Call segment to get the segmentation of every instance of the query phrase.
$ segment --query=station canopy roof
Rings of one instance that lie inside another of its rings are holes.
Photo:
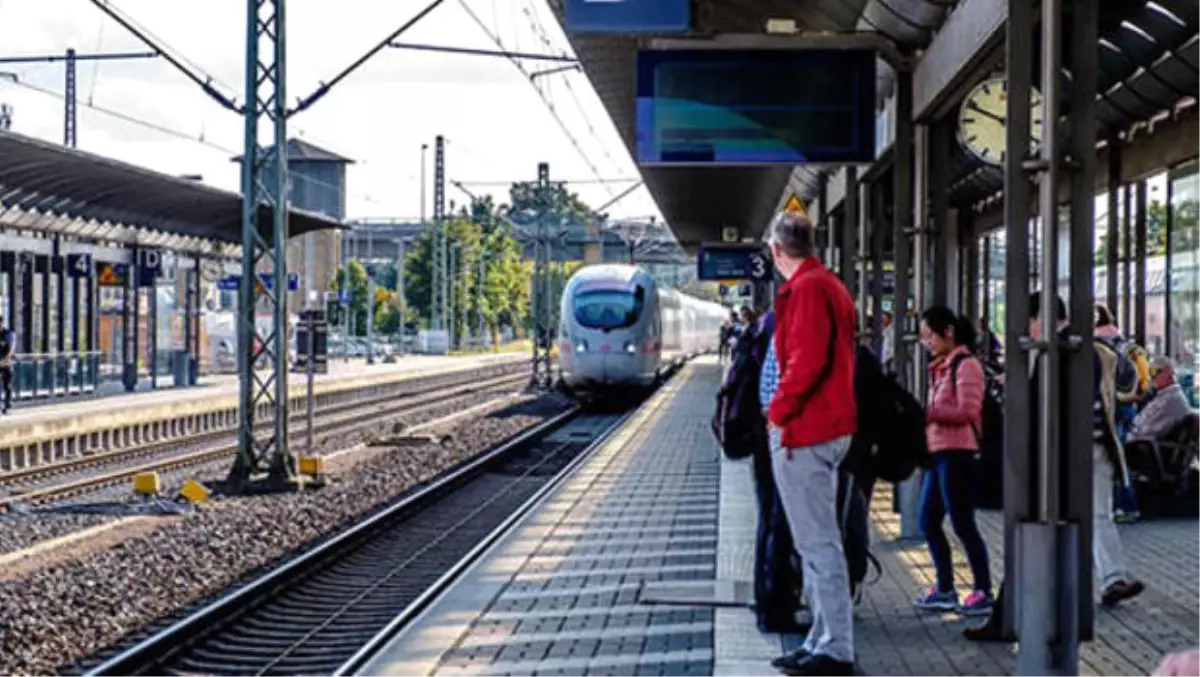
[[[641,167],[646,184],[683,248],[692,252],[702,241],[719,240],[722,227],[738,227],[744,235],[758,235],[768,222],[789,182],[796,184],[792,166],[751,167]],[[801,32],[829,32],[869,31],[890,37],[897,45],[926,45],[946,15],[948,3],[923,0],[841,0],[699,0],[693,4],[693,34],[700,36],[723,34],[761,34],[769,19],[793,19]],[[647,45],[646,39],[632,36],[569,35],[571,44],[631,154],[635,152],[635,63],[637,50]],[[798,187],[806,198],[815,193],[817,171],[797,172],[803,180]],[[880,63],[877,90],[882,96],[890,85],[891,71]],[[565,19],[558,8],[560,24]]]
[[[1103,0],[1100,5],[1097,53],[1098,65],[1095,110],[1098,144],[1115,135],[1123,135],[1127,141],[1173,119],[1195,125],[1196,98],[1200,93],[1200,37],[1200,5],[1194,0]],[[955,206],[981,211],[998,208],[1003,200],[1003,173],[1000,168],[985,164],[960,149],[953,158],[950,197]],[[1071,77],[1065,61],[1070,52],[1070,34],[1063,43],[1064,79]],[[994,48],[997,66],[1002,66],[1003,42]],[[1106,169],[1102,166],[1096,169],[1102,174]]]
[[[154,244],[184,251],[197,251],[199,243],[240,245],[242,238],[242,195],[219,189],[192,180],[167,175],[93,154],[0,130],[0,224],[19,227],[52,221],[44,230],[101,241]],[[294,208],[289,213],[290,236],[343,226],[337,220]],[[259,223],[268,242],[272,241],[273,207],[265,204],[259,206]],[[15,212],[17,224],[10,220]]]
[[[1179,102],[1197,94],[1196,0],[1104,0],[1101,6],[1097,119],[1101,134],[1147,122]],[[722,227],[737,226],[744,235],[760,234],[788,188],[807,200],[815,195],[820,174],[832,172],[836,167],[802,166],[724,167],[646,167],[640,169],[647,185],[682,246],[691,252],[703,241],[720,239]],[[761,34],[768,19],[793,19],[801,32],[867,32],[885,37],[903,50],[927,49],[951,12],[972,10],[971,3],[958,0],[699,0],[693,4],[693,35],[702,36],[725,34]],[[638,49],[649,45],[644,37],[579,34],[568,35],[575,51],[631,154],[635,151],[635,62]],[[1003,183],[999,170],[984,165],[955,144],[951,196],[956,205],[973,206],[994,198]],[[880,59],[877,69],[878,104],[893,90],[894,71]],[[990,48],[1003,56],[1003,37]],[[1001,67],[1002,57],[984,60]],[[877,163],[890,162],[890,153],[885,153]],[[561,6],[552,3],[563,23]]]

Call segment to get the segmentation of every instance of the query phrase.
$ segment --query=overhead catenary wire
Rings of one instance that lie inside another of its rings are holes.
[[[615,168],[622,169],[621,165],[611,154],[601,138],[569,78],[563,78],[562,82],[590,133],[603,154]],[[547,50],[553,50],[554,46],[547,34],[540,18],[536,11],[526,7],[524,11],[529,20],[531,29]]]
[[[220,152],[228,156],[237,156],[242,152],[208,139],[203,134],[197,135],[91,102],[83,102],[83,106],[98,113],[178,139],[191,142]],[[4,83],[10,84],[61,100],[65,98],[64,94],[57,91],[21,80],[13,81],[5,80]],[[313,185],[342,190],[339,186],[307,175],[292,173],[291,178]],[[345,191],[346,195],[361,199],[366,202],[383,205],[382,203],[368,194]]]
[[[564,122],[552,102],[541,91],[533,81],[529,72],[519,60],[510,58],[510,62],[514,64],[521,73],[530,79],[532,87],[546,106],[559,127],[596,178],[600,178],[601,174],[596,166],[588,156],[577,139]],[[465,0],[459,0],[460,5],[472,20],[501,50],[506,49],[497,34],[493,33],[479,17]],[[520,51],[519,44],[514,51]],[[611,195],[611,187],[606,187]]]

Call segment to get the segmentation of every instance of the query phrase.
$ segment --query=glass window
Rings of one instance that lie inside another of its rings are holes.
[[[1194,163],[1173,173],[1171,180],[1172,233],[1171,287],[1168,301],[1171,313],[1170,341],[1169,352],[1184,370],[1195,371],[1200,360],[1200,340],[1197,324],[1200,318],[1197,307],[1200,302],[1200,229],[1198,225],[1198,208],[1200,204],[1200,176],[1197,172],[1197,165]]]
[[[635,323],[640,316],[644,303],[644,290],[639,286],[636,291],[614,290],[600,290],[585,292],[576,297],[574,307],[575,320],[586,328],[609,330],[627,327]]]

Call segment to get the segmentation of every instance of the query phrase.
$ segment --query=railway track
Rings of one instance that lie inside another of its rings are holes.
[[[191,467],[224,458],[236,452],[237,444],[234,429],[201,434],[191,439],[154,443],[75,458],[45,466],[29,468],[0,475],[0,489],[10,494],[0,497],[0,513],[10,511],[15,504],[36,505],[67,499],[83,493],[128,481],[138,473],[153,471],[162,472]],[[466,383],[439,384],[417,389],[401,397],[387,396],[332,405],[316,412],[314,416],[314,436],[348,433],[365,426],[376,426],[391,419],[413,414],[491,389],[522,383],[528,378],[523,369],[518,372]],[[298,414],[290,424],[291,435],[303,435],[307,429],[303,414]]]
[[[176,622],[84,673],[89,675],[182,674],[249,675],[333,674],[385,629],[392,630],[411,619],[603,441],[625,420],[625,415],[583,413],[576,409],[555,417],[511,441],[473,459],[397,503],[296,558]]]

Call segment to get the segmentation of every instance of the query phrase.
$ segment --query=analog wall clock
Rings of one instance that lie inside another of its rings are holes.
[[[971,153],[984,162],[993,165],[1002,165],[1005,159],[1006,138],[1007,82],[1003,77],[993,77],[982,82],[970,91],[964,100],[959,112],[958,135],[960,143]],[[1035,88],[1031,93],[1031,147],[1035,149],[1041,140],[1043,114],[1042,97]]]

